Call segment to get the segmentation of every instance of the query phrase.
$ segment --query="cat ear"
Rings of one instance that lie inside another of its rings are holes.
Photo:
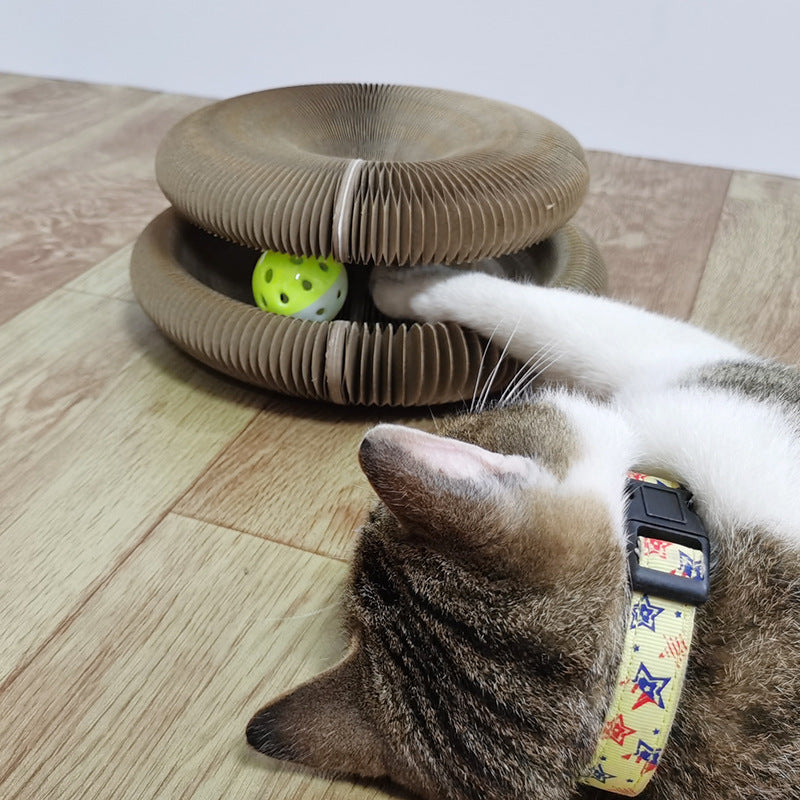
[[[402,523],[444,533],[470,530],[473,522],[503,514],[523,487],[544,479],[543,472],[534,462],[521,456],[498,454],[458,440],[437,436],[397,425],[380,425],[367,433],[360,447],[359,458],[363,471],[382,501]]]
[[[386,774],[381,739],[360,709],[358,700],[363,690],[352,658],[347,658],[339,665],[280,697],[259,711],[249,722],[246,732],[247,741],[253,748],[273,758],[290,761],[318,769],[370,777],[380,777]]]

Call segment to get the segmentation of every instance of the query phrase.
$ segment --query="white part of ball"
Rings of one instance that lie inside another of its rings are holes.
[[[342,268],[334,283],[318,298],[312,303],[299,311],[295,312],[292,316],[299,319],[319,321],[329,321],[335,318],[343,306],[347,297],[348,283],[346,268]]]

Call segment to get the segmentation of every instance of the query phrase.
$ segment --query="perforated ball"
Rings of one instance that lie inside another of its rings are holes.
[[[263,253],[256,263],[252,278],[252,289],[255,302],[263,310],[278,314],[309,320],[331,320],[339,313],[346,299],[348,286],[347,271],[342,264],[330,257],[324,258],[297,256],[268,250]]]

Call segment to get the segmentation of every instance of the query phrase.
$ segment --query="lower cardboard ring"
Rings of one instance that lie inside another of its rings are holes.
[[[392,406],[419,406],[457,402],[478,395],[491,374],[491,393],[506,388],[521,366],[512,359],[502,359],[500,348],[456,324],[401,322],[383,317],[371,302],[368,291],[368,267],[351,267],[348,300],[338,319],[328,322],[305,321],[264,312],[253,304],[250,294],[250,277],[258,252],[217,238],[189,224],[171,208],[156,217],[141,234],[132,252],[130,276],[137,300],[159,329],[182,350],[209,366],[241,381],[288,395],[342,404]],[[548,239],[514,255],[485,260],[480,265],[516,280],[599,293],[605,289],[605,266],[591,238],[576,226],[567,225]]]

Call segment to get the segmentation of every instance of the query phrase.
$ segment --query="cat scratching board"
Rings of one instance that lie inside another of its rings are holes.
[[[516,280],[601,292],[606,274],[595,245],[585,233],[567,223],[585,194],[589,175],[582,149],[570,135],[544,118],[523,109],[459,93],[409,87],[337,84],[270,90],[215,103],[186,117],[167,134],[156,157],[156,177],[173,208],[156,218],[139,237],[131,260],[131,280],[137,299],[156,325],[184,351],[230,376],[286,394],[346,404],[413,406],[451,402],[470,397],[500,357],[499,349],[455,325],[406,323],[382,317],[367,292],[368,271],[377,264],[408,268],[429,262],[489,268]],[[261,249],[337,258],[348,265],[350,291],[338,320],[310,322],[263,312],[252,303],[249,277]],[[495,374],[493,388],[500,391],[511,380],[518,365],[510,360]]]

